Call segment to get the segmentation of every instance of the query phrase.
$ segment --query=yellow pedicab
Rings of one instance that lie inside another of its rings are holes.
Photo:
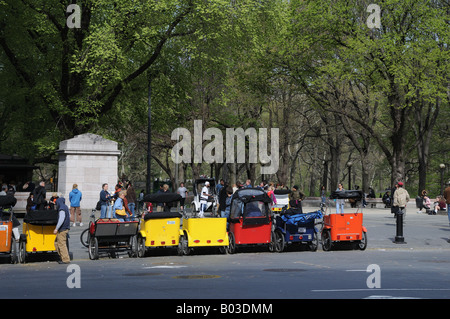
[[[53,257],[58,257],[55,246],[56,235],[53,232],[57,224],[59,215],[57,210],[32,210],[26,214],[23,220],[23,229],[19,243],[19,262],[24,263],[32,256],[47,254]]]
[[[138,257],[144,257],[146,252],[151,249],[162,248],[175,248],[179,249],[180,229],[182,215],[178,212],[171,212],[170,207],[175,203],[181,200],[180,194],[168,193],[147,194],[142,201],[153,203],[163,203],[166,211],[158,212],[152,211],[143,213],[141,216],[140,230],[138,234]]]
[[[227,229],[227,218],[215,217],[215,211],[211,212],[212,217],[206,217],[202,218],[198,217],[190,218],[189,219],[185,213],[182,223],[182,227],[180,231],[180,242],[178,252],[179,255],[188,255],[193,249],[203,247],[203,248],[212,247],[218,247],[221,253],[227,253],[227,248],[229,244],[229,239]]]

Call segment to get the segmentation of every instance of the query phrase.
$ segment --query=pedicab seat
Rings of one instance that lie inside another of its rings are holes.
[[[120,222],[120,220],[115,218],[100,218],[95,222],[106,223],[115,223]]]
[[[56,210],[32,210],[26,214],[23,220],[26,223],[33,225],[56,225],[58,221],[59,215],[58,211]]]

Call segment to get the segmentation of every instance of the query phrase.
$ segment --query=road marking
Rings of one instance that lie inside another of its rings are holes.
[[[306,265],[315,267],[320,268],[326,268],[330,269],[332,267],[328,266],[320,265],[316,264],[308,263],[300,261],[296,261],[293,263],[297,263]]]
[[[323,289],[311,290],[311,292],[347,292],[366,291],[450,291],[450,289],[442,288],[362,288],[360,289]]]
[[[160,268],[173,269],[186,267],[188,266],[176,265],[172,266],[168,265],[159,265],[161,266],[156,266],[144,267],[144,269],[162,269]]]

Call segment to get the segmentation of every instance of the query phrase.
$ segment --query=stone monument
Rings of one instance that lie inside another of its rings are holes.
[[[118,179],[118,157],[120,153],[117,142],[112,141],[91,133],[78,135],[73,138],[60,142],[58,153],[59,157],[58,184],[58,193],[65,197],[67,205],[70,207],[69,194],[72,190],[73,184],[77,184],[79,189],[82,193],[81,209],[94,209],[99,198],[99,194],[103,183],[109,183],[109,191],[113,191]]]

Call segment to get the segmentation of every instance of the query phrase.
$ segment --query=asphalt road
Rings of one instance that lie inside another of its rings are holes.
[[[446,215],[431,216],[408,211],[404,231],[406,244],[400,245],[392,242],[395,236],[395,220],[387,209],[365,209],[364,214],[364,224],[368,230],[368,247],[364,252],[346,247],[326,253],[320,247],[316,253],[293,247],[282,253],[269,253],[265,247],[248,248],[232,255],[224,255],[215,250],[197,250],[193,255],[180,257],[172,250],[159,250],[144,258],[130,258],[125,253],[114,259],[106,257],[93,261],[89,260],[87,250],[79,241],[79,235],[85,227],[76,227],[71,229],[70,245],[73,258],[71,265],[61,265],[53,261],[36,260],[28,263],[12,265],[7,263],[0,264],[0,297],[18,299],[30,298],[49,299],[141,299],[174,300],[171,311],[190,311],[184,306],[185,301],[213,300],[222,302],[251,299],[267,305],[276,300],[312,299],[415,298],[450,299],[450,244],[448,240],[450,233],[449,221]]]

